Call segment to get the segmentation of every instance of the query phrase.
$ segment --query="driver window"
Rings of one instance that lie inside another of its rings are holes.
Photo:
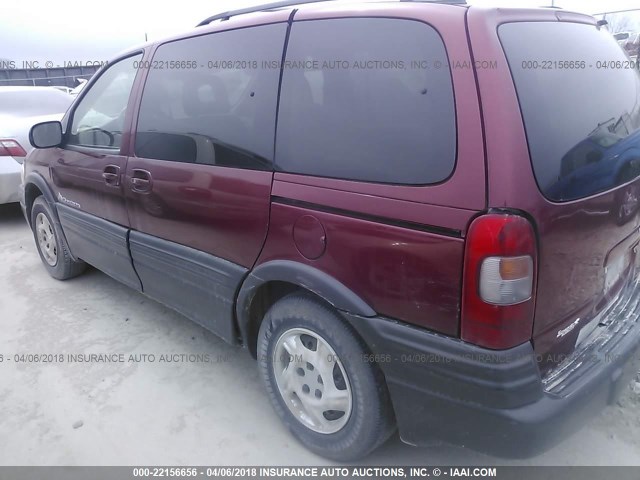
[[[92,147],[119,149],[120,147],[125,115],[130,93],[137,70],[134,66],[140,61],[142,53],[120,61],[112,65],[101,75],[82,99],[74,112],[70,135],[67,144]]]

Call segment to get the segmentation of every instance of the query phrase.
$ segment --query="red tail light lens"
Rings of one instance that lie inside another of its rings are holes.
[[[0,157],[2,156],[25,157],[27,154],[23,148],[16,140],[10,139],[0,139]]]
[[[530,340],[533,326],[537,264],[537,249],[535,233],[529,221],[522,216],[507,214],[489,214],[476,218],[470,226],[466,241],[461,330],[461,338],[468,342],[491,349],[504,349],[513,347]]]

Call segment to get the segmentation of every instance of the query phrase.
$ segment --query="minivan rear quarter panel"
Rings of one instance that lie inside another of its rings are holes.
[[[267,241],[256,266],[274,259],[292,260],[314,266],[332,276],[362,298],[378,313],[453,336],[458,335],[464,236],[469,221],[485,207],[485,167],[479,104],[474,74],[467,42],[461,40],[460,33],[465,31],[466,9],[440,5],[372,5],[367,8],[365,17],[401,19],[422,22],[434,28],[443,39],[449,63],[457,62],[464,67],[451,69],[456,117],[456,167],[448,179],[435,185],[417,186],[372,183],[279,172],[275,173],[272,194],[274,198]],[[294,239],[293,224],[306,214],[316,217],[325,230],[326,251],[317,259],[306,258],[298,249]],[[329,8],[310,6],[297,13],[292,28],[299,22],[341,18],[363,18],[363,11],[347,6],[333,5]],[[394,168],[391,158],[388,168]]]
[[[460,297],[460,281],[464,244],[463,240],[410,228],[405,228],[319,209],[286,204],[276,200],[272,206],[270,230],[267,243],[257,263],[265,263],[271,260],[291,260],[309,265],[331,276],[350,289],[378,313],[450,335],[457,335]],[[298,249],[292,228],[301,218],[312,216],[322,225],[326,238],[326,249],[318,259],[306,258]]]

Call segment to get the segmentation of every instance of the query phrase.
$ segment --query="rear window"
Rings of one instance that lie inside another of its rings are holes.
[[[351,18],[294,22],[286,54],[278,121],[276,149],[276,163],[279,170],[316,176],[394,184],[430,184],[445,180],[454,169],[456,152],[456,129],[452,81],[444,45],[438,33],[430,26],[417,21],[394,19]]]
[[[538,185],[543,194],[552,201],[568,201],[586,197],[611,189],[640,176],[640,79],[636,64],[629,59],[609,32],[591,25],[557,22],[539,22],[535,23],[508,23],[499,27],[499,34],[516,87],[526,131],[533,168]]]

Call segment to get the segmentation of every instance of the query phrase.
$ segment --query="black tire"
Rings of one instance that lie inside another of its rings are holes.
[[[274,408],[281,419],[295,437],[310,450],[324,457],[339,461],[354,461],[367,455],[387,440],[395,430],[395,420],[384,377],[377,365],[366,361],[367,347],[352,328],[329,306],[304,293],[293,293],[280,300],[269,309],[260,327],[257,349],[260,374]],[[320,336],[336,354],[347,377],[351,395],[351,410],[346,424],[334,433],[319,433],[301,422],[292,412],[285,401],[276,381],[274,352],[279,339],[287,332],[298,329],[308,330]]]
[[[86,268],[85,262],[73,260],[69,253],[69,249],[64,239],[59,225],[54,220],[50,207],[43,197],[39,196],[35,200],[32,206],[31,215],[31,225],[37,250],[45,268],[52,277],[60,280],[64,280],[72,278],[82,273]],[[55,263],[51,262],[45,257],[46,253],[40,243],[38,235],[38,223],[39,215],[43,215],[49,223],[42,226],[47,228],[48,233],[46,238],[52,242],[51,246],[55,255]]]

